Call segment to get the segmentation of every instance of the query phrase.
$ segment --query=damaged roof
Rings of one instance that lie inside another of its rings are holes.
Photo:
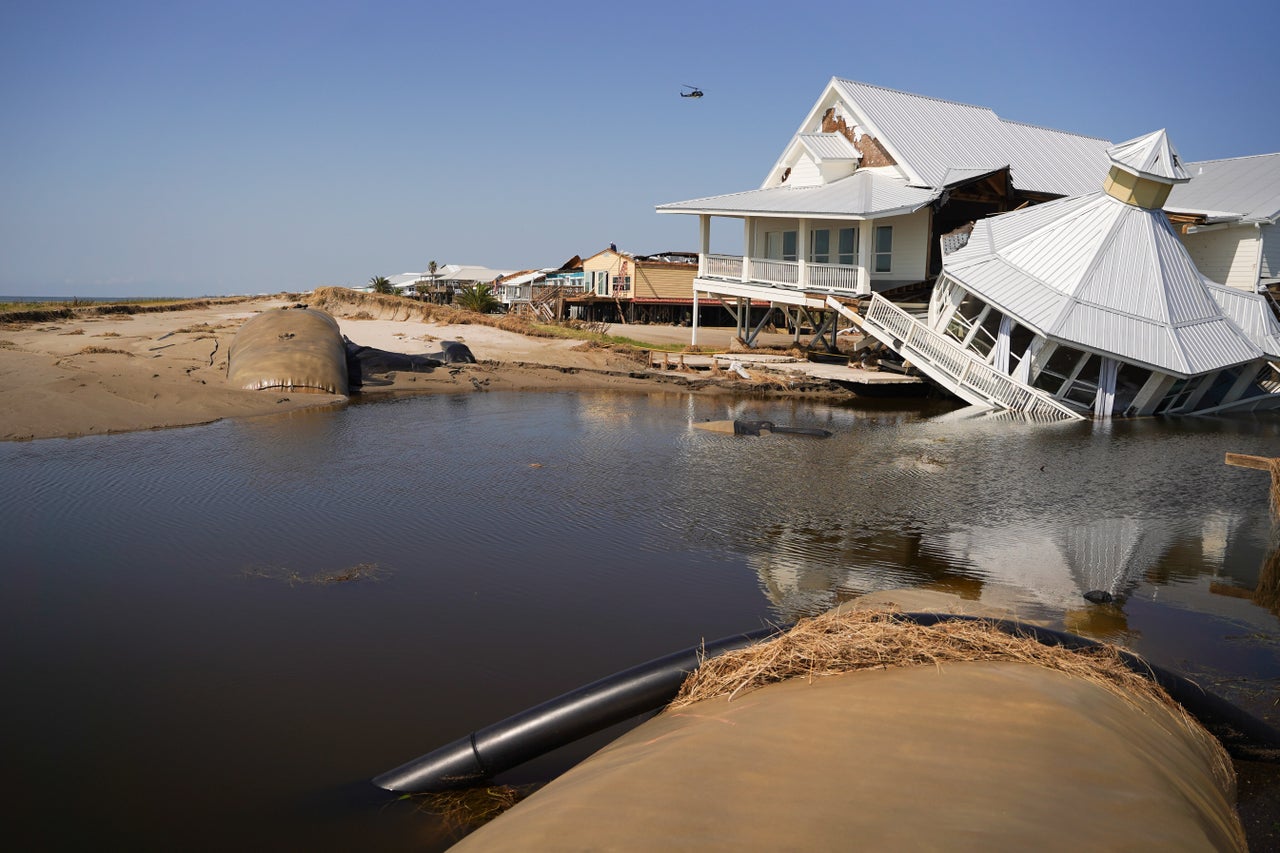
[[[1080,194],[1097,188],[1099,169],[1106,169],[1109,141],[1002,119],[990,109],[905,92],[834,77],[831,85],[866,123],[864,129],[892,153],[917,186],[944,187],[947,170],[955,168],[992,171],[1009,165],[1012,184],[1019,190],[1064,195]]]
[[[1100,192],[1062,199],[978,221],[967,245],[944,258],[944,274],[1047,337],[1187,377],[1262,357],[1262,348],[1225,314],[1161,211],[1141,208]]]

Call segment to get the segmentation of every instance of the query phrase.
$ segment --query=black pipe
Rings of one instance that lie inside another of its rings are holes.
[[[373,783],[388,790],[413,793],[445,790],[477,784],[518,765],[639,714],[660,709],[673,699],[688,674],[698,667],[700,660],[744,647],[787,630],[789,625],[737,635],[668,655],[601,679],[475,732],[373,779]],[[1280,731],[1182,676],[1149,663],[1132,653],[1119,651],[1120,660],[1132,671],[1155,681],[1238,757],[1268,760],[1280,759]],[[1016,621],[954,614],[922,613],[895,613],[891,617],[926,627],[948,621],[972,621],[988,624],[1008,634],[1034,639],[1042,644],[1076,649],[1097,648],[1103,644],[1079,636]]]
[[[701,659],[744,647],[779,633],[786,628],[765,628],[676,652],[593,682],[468,735],[373,779],[374,784],[391,791],[412,792],[440,791],[473,785],[576,740],[646,712],[662,708],[672,700],[689,673],[697,669]]]

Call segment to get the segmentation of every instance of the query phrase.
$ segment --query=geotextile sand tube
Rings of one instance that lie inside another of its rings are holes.
[[[1222,747],[1154,683],[1109,649],[1063,646],[1051,638],[1014,635],[982,620],[934,620],[863,611],[804,620],[790,634],[707,661],[666,711],[629,732],[458,844],[457,850],[1028,849],[1244,850],[1244,835],[1234,811],[1234,773]]]
[[[294,391],[349,395],[346,348],[337,322],[326,312],[307,308],[288,308],[264,312],[246,321],[236,335],[230,347],[228,367],[228,381],[232,386],[253,390],[277,388]]]

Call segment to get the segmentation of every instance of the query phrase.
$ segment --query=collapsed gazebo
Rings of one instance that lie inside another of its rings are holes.
[[[1270,408],[1280,404],[1280,326],[1263,296],[1226,288],[1202,277],[1161,209],[1173,185],[1190,180],[1163,130],[1109,148],[1112,166],[1101,191],[1057,200],[976,222],[968,238],[944,239],[944,265],[929,306],[929,346],[913,346],[906,334],[877,328],[875,299],[868,311],[866,328],[959,397],[980,404],[1100,418]],[[947,360],[982,362],[980,371],[948,370]],[[985,393],[972,377],[1009,386],[1000,394]]]

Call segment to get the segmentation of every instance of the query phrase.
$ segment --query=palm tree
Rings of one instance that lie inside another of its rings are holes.
[[[375,276],[370,279],[370,285],[373,292],[381,294],[393,294],[397,291],[386,276]]]
[[[458,307],[479,313],[490,313],[501,307],[501,303],[494,293],[492,286],[486,283],[478,283],[474,285],[463,286],[455,296],[454,301]]]
[[[429,292],[433,300],[435,299],[436,281],[436,276],[438,268],[438,264],[435,260],[431,260],[428,265],[428,271],[431,282],[429,288]]]

